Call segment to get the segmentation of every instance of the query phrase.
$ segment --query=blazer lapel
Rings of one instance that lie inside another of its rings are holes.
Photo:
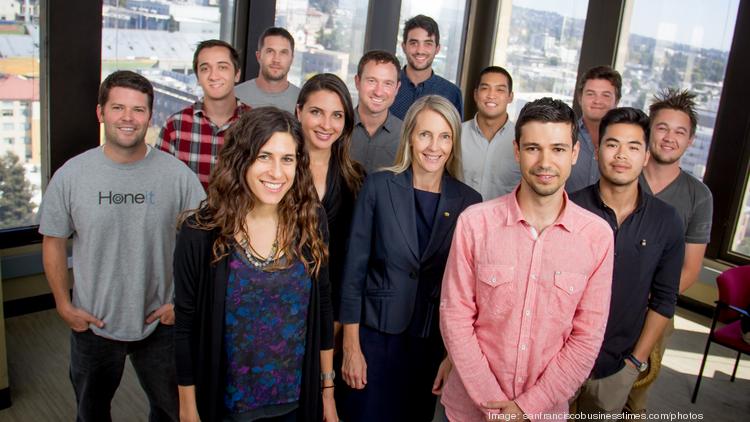
[[[455,225],[463,200],[459,190],[456,184],[458,182],[450,176],[446,172],[442,180],[441,193],[437,208],[433,227],[428,244],[422,257],[420,262],[424,262],[437,252],[440,246],[444,243],[445,237],[449,235]]]
[[[419,261],[419,253],[418,238],[416,226],[416,213],[413,194],[411,169],[408,169],[402,173],[394,175],[389,184],[389,193],[395,217],[408,246],[417,261]]]

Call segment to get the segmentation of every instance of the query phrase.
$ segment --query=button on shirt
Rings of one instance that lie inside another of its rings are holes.
[[[368,174],[374,172],[380,168],[390,166],[394,164],[395,159],[400,140],[400,134],[402,121],[389,112],[384,124],[378,128],[373,136],[370,136],[367,130],[360,119],[358,108],[354,112],[354,125],[350,150],[351,157],[362,164]]]
[[[571,195],[571,200],[604,219],[610,226],[615,235],[615,254],[610,313],[602,347],[592,372],[592,378],[602,378],[614,374],[625,365],[624,360],[632,351],[641,334],[648,308],[669,319],[674,313],[684,253],[684,238],[681,220],[673,207],[639,189],[639,204],[618,228],[616,213],[602,201],[598,183]]]
[[[589,374],[600,348],[608,314],[612,274],[613,234],[605,222],[565,198],[564,207],[555,223],[539,233],[531,230],[518,205],[514,193],[467,208],[458,219],[442,285],[440,325],[446,347],[454,365],[443,390],[442,402],[451,421],[484,421],[486,415],[480,405],[490,401],[514,400],[527,414],[546,413],[565,414],[568,409],[568,400]]]
[[[521,179],[519,164],[515,160],[513,143],[515,136],[515,130],[514,123],[509,120],[504,124],[490,141],[485,138],[478,124],[476,116],[472,120],[462,123],[461,148],[464,182],[479,192],[485,201],[504,195],[513,191]]]
[[[234,113],[229,120],[220,126],[211,121],[203,109],[203,103],[199,101],[169,117],[165,123],[156,142],[156,147],[171,154],[188,165],[198,177],[203,187],[207,188],[211,171],[217,161],[219,151],[224,142],[224,134],[239,118],[242,113],[249,111],[250,107],[238,100]]]
[[[569,178],[566,183],[565,190],[569,193],[575,192],[596,183],[599,179],[600,175],[596,158],[596,153],[591,137],[581,117],[578,122],[578,127],[579,131],[578,142],[580,146],[579,154],[576,163],[573,167]]]
[[[395,115],[399,119],[403,120],[410,106],[420,97],[433,94],[441,96],[449,100],[456,108],[460,116],[463,117],[462,93],[456,85],[449,81],[433,73],[432,76],[423,82],[415,85],[408,77],[404,68],[401,72],[400,79],[400,87],[394,102],[390,108],[391,113]]]

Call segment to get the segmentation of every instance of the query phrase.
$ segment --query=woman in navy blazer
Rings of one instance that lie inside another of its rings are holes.
[[[460,118],[453,105],[440,96],[425,96],[415,102],[405,117],[399,149],[394,166],[368,176],[357,199],[353,216],[342,284],[340,319],[344,327],[344,356],[342,375],[349,387],[343,405],[343,421],[432,421],[436,398],[432,390],[439,391],[443,373],[450,370],[439,331],[438,314],[441,283],[457,217],[466,207],[482,201],[478,193],[454,177],[462,175],[460,153]]]

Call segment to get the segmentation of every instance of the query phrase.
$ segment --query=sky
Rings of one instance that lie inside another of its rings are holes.
[[[653,38],[692,45],[701,48],[711,48],[728,51],[731,46],[739,0],[630,0],[635,2],[632,12],[630,32]],[[583,19],[587,13],[588,0],[513,0],[513,5],[539,10],[553,11],[563,15]]]

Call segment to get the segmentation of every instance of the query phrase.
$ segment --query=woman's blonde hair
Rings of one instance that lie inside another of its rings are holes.
[[[452,150],[445,166],[447,172],[456,179],[463,180],[460,143],[461,131],[461,122],[459,114],[453,104],[443,97],[435,95],[427,95],[416,100],[408,110],[403,122],[397,155],[393,165],[383,169],[399,174],[411,167],[413,159],[411,149],[411,136],[415,128],[417,118],[424,110],[431,110],[442,116],[451,128],[452,134]]]

